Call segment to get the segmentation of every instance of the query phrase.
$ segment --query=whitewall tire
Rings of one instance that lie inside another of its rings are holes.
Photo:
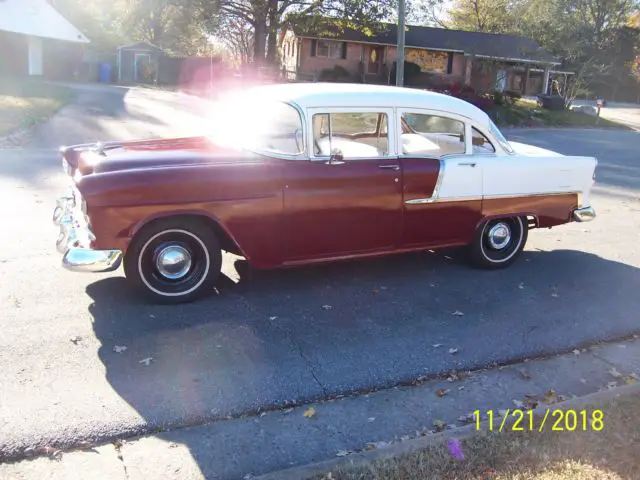
[[[477,231],[473,242],[469,247],[471,260],[474,265],[481,268],[490,269],[504,268],[512,264],[520,255],[526,243],[528,236],[528,227],[526,218],[520,217],[503,217],[505,218],[490,219],[482,223]]]
[[[134,288],[157,303],[183,303],[193,301],[212,291],[214,285],[220,274],[222,255],[218,242],[212,230],[203,223],[177,217],[155,222],[141,230],[134,238],[127,251],[124,262],[126,278]]]

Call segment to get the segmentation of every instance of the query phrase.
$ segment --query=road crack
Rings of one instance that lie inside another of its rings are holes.
[[[123,455],[122,446],[124,445],[124,441],[119,439],[115,441],[114,440],[113,445],[117,455],[118,460],[120,461],[123,468],[125,480],[129,480],[129,476],[126,464],[124,460]]]

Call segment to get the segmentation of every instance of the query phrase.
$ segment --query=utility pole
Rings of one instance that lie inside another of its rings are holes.
[[[403,86],[404,82],[405,45],[405,0],[398,0],[398,21],[397,44],[396,78],[396,86]]]

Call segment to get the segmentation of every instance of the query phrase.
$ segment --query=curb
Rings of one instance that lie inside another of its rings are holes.
[[[363,466],[373,462],[420,451],[453,438],[461,440],[469,438],[477,434],[488,431],[487,427],[488,423],[485,419],[481,423],[481,427],[478,431],[475,424],[470,424],[428,436],[416,438],[392,445],[384,449],[367,451],[350,455],[346,457],[336,458],[306,465],[273,472],[252,478],[256,480],[302,480],[321,475],[339,468],[349,466]],[[551,405],[540,406],[533,410],[533,414],[536,418],[544,416],[544,412],[550,408],[574,408],[586,405],[605,403],[621,396],[640,395],[640,383],[617,387],[610,390],[600,391]],[[504,425],[510,426],[517,420],[511,417]]]

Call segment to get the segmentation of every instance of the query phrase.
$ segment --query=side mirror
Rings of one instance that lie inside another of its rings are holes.
[[[485,140],[484,137],[472,137],[472,144],[476,146],[482,146],[485,144]]]
[[[331,154],[329,158],[328,164],[333,165],[339,165],[344,163],[344,156],[341,150],[337,148],[334,148],[331,152]]]

